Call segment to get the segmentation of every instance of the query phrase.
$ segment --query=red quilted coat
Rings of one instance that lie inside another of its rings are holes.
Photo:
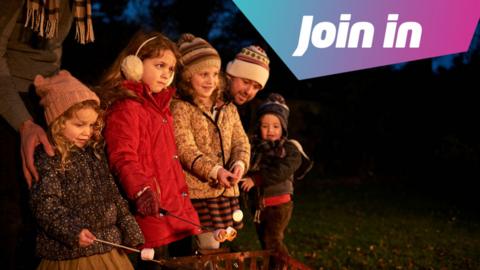
[[[160,206],[173,214],[199,225],[198,216],[191,203],[184,175],[178,157],[175,143],[172,119],[169,104],[175,89],[169,88],[157,94],[151,94],[147,85],[126,81],[122,85],[137,94],[139,100],[129,98],[117,101],[108,109],[104,133],[109,161],[113,173],[118,176],[121,184],[129,199],[133,201],[137,193],[147,187],[157,192]],[[145,247],[155,247],[162,246],[191,235],[200,233],[199,229],[185,222],[168,215],[160,215],[143,217],[136,213],[135,217],[145,237]]]

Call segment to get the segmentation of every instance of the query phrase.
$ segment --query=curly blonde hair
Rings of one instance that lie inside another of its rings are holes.
[[[93,134],[86,146],[91,146],[94,150],[94,154],[98,159],[102,159],[102,152],[104,148],[104,141],[101,132],[104,125],[103,116],[104,112],[96,101],[92,100],[85,100],[87,101],[80,102],[72,106],[49,125],[49,137],[55,147],[55,152],[61,156],[61,162],[59,170],[65,171],[71,163],[69,159],[71,151],[73,150],[75,145],[64,136],[63,133],[66,121],[76,117],[75,114],[82,109],[92,109],[99,115],[94,126]]]

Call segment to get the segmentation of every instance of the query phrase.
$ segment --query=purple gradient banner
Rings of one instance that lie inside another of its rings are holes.
[[[295,75],[299,79],[305,79],[363,69],[409,61],[467,51],[480,17],[480,0],[407,0],[397,1],[375,0],[330,0],[326,1],[310,0],[287,1],[283,0],[264,0],[260,1],[242,0],[234,0],[235,3]]]

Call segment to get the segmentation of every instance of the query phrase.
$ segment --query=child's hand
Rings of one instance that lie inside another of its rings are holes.
[[[136,200],[135,203],[137,212],[143,216],[153,216],[158,214],[160,209],[159,202],[158,204],[157,196],[154,191],[149,188],[146,188],[140,195]]]
[[[247,192],[253,187],[256,185],[254,183],[252,179],[253,178],[247,177],[242,181],[241,188],[241,189]]]
[[[94,240],[97,238],[87,229],[82,229],[82,230],[79,235],[79,246],[82,247],[86,247],[94,243]]]
[[[232,172],[234,176],[233,183],[234,185],[237,184],[242,177],[244,172],[244,168],[243,167],[239,165],[235,165]]]
[[[232,184],[230,179],[234,179],[235,175],[233,174],[229,171],[223,168],[220,168],[217,173],[217,179],[219,183],[219,184],[227,188],[230,188]]]

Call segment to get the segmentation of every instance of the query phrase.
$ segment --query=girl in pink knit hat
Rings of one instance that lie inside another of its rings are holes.
[[[102,120],[99,98],[90,90],[66,71],[62,71],[57,75],[47,78],[38,75],[33,82],[41,99],[41,104],[44,108],[46,121],[49,126],[49,139],[55,147],[56,156],[51,157],[41,148],[37,148],[35,154],[35,162],[42,180],[34,183],[31,190],[31,207],[39,228],[36,251],[42,259],[38,269],[134,269],[124,251],[96,242],[97,238],[111,242],[132,246],[140,245],[145,241],[138,225],[130,213],[127,202],[122,198],[110,174],[106,158],[103,153],[103,142],[101,134]]]

